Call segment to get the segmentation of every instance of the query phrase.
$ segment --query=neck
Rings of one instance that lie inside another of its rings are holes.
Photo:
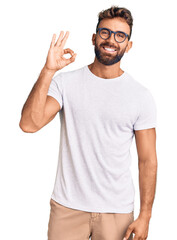
[[[88,67],[92,73],[101,78],[109,79],[110,78],[115,78],[120,76],[125,72],[121,69],[120,68],[120,60],[118,63],[108,66],[104,65],[101,63],[95,58],[94,62],[89,65],[88,66]]]

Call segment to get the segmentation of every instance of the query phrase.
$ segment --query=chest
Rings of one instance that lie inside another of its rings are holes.
[[[106,124],[115,124],[121,126],[128,126],[131,128],[136,119],[138,111],[137,101],[136,100],[136,96],[130,92],[127,88],[121,85],[118,86],[106,84],[102,85],[101,84],[96,86],[93,84],[81,84],[73,87],[72,91],[66,91],[64,97],[64,107],[66,111],[70,111],[74,119],[79,120],[79,122],[91,122],[100,121]]]

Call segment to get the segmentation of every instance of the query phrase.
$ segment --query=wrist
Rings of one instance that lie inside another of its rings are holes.
[[[150,221],[151,215],[151,211],[147,210],[141,210],[139,214],[139,217],[142,218],[149,219]]]
[[[55,74],[56,70],[47,68],[47,66],[45,64],[44,67],[43,66],[42,71],[48,74],[53,75]]]

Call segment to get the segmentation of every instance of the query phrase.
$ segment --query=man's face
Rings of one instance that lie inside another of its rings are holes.
[[[128,41],[128,37],[123,43],[118,43],[114,38],[114,34],[112,33],[110,38],[109,38],[105,40],[100,37],[98,31],[97,34],[93,34],[92,41],[95,46],[94,49],[96,57],[100,63],[104,64],[105,65],[112,65],[120,61],[126,51],[127,53],[130,48],[131,48],[132,42]],[[103,19],[100,23],[98,27],[100,28],[104,27],[109,29],[113,31],[122,31],[128,34],[130,34],[130,28],[128,24],[124,21],[119,18],[114,18],[112,19]],[[106,50],[105,47],[115,49],[115,51],[114,52]]]

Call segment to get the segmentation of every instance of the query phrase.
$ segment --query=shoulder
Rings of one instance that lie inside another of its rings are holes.
[[[147,87],[141,83],[141,82],[135,79],[132,75],[127,72],[126,71],[128,83],[133,89],[141,90],[142,91],[146,91],[147,89]]]
[[[142,98],[148,95],[152,95],[150,90],[147,86],[143,85],[140,81],[136,80],[133,76],[132,78],[132,75],[126,72],[127,76],[127,86],[131,92],[137,96],[138,98],[138,95],[141,99]]]
[[[62,84],[63,88],[65,85],[69,86],[73,86],[74,82],[75,83],[77,84],[80,79],[82,79],[82,78],[84,71],[84,67],[80,67],[80,68],[74,70],[66,71],[58,71],[55,76],[54,79],[58,84]]]
[[[69,77],[73,76],[71,77],[76,76],[83,73],[84,69],[84,67],[79,67],[81,68],[73,69],[75,70],[65,71],[59,72],[58,75],[61,75],[62,78],[69,78],[67,77],[71,78]]]

